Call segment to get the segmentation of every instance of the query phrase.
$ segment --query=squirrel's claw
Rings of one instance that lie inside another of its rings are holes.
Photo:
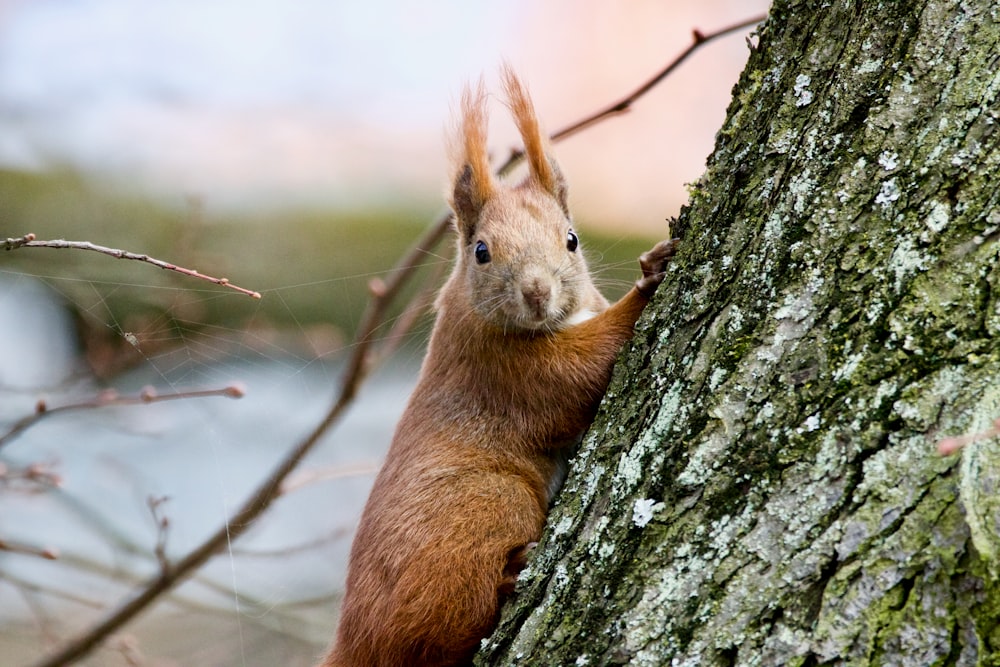
[[[644,277],[636,282],[636,287],[645,297],[651,297],[664,278],[667,265],[675,254],[681,240],[675,238],[658,242],[654,247],[639,257],[639,263]]]

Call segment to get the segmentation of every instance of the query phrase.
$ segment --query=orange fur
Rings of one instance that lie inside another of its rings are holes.
[[[461,170],[466,168],[470,169],[471,187],[470,197],[475,206],[479,207],[493,196],[496,186],[490,166],[487,145],[487,134],[488,126],[486,105],[488,98],[483,84],[480,80],[474,91],[470,85],[464,88],[461,100],[461,125],[458,139],[452,149],[453,159],[459,172],[455,176],[455,181],[461,177]]]
[[[491,632],[531,544],[539,539],[566,452],[589,424],[605,389],[617,354],[658,282],[675,245],[664,241],[640,259],[643,277],[628,294],[611,307],[595,288],[575,242],[564,200],[565,189],[554,163],[547,178],[536,165],[525,182],[515,187],[499,186],[485,171],[485,114],[481,95],[463,97],[463,149],[459,155],[453,202],[459,234],[456,267],[437,300],[437,318],[418,381],[366,505],[352,549],[336,642],[322,665],[326,667],[450,666],[468,664],[481,639]],[[512,73],[506,74],[513,109],[533,163],[549,164],[529,99]],[[482,248],[490,250],[488,261],[482,261]]]
[[[509,66],[505,66],[502,71],[503,84],[516,125],[523,139],[525,156],[528,161],[530,173],[545,191],[555,193],[557,178],[547,154],[547,142],[541,131],[530,96],[513,71]]]

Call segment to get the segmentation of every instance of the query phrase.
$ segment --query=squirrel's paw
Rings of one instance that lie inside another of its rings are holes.
[[[637,288],[644,296],[651,297],[664,278],[667,264],[674,255],[679,244],[679,239],[663,240],[639,257],[639,263],[644,276],[635,283]]]

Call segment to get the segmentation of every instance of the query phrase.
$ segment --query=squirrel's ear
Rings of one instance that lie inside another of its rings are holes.
[[[547,138],[543,135],[529,94],[509,65],[504,65],[502,72],[503,83],[515,122],[524,143],[524,151],[529,167],[529,178],[555,198],[563,210],[568,215],[568,199],[566,182],[557,164],[550,154]]]
[[[490,167],[487,146],[487,128],[486,95],[481,80],[474,91],[468,86],[463,90],[460,129],[452,150],[456,173],[452,186],[450,201],[456,220],[456,227],[468,241],[473,233],[483,206],[495,194],[496,186]]]

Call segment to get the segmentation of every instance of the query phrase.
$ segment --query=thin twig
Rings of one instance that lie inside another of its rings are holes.
[[[397,264],[387,279],[374,290],[356,334],[354,346],[346,367],[339,391],[329,411],[309,435],[296,444],[228,522],[181,560],[137,592],[134,597],[112,611],[100,622],[64,646],[61,650],[37,663],[34,667],[61,667],[82,658],[146,607],[160,595],[174,587],[218,552],[237,539],[282,493],[283,482],[340,417],[353,400],[362,382],[372,367],[375,335],[383,323],[388,308],[421,265],[427,255],[432,254],[450,227],[452,216],[448,212],[436,221]],[[652,88],[695,49],[718,36],[758,23],[763,18],[756,18],[718,32],[705,35],[695,31],[695,42],[670,65],[653,79],[627,98],[629,105]],[[552,135],[554,142],[618,112],[606,110]],[[496,172],[505,173],[520,157],[513,154]]]
[[[146,404],[174,400],[220,396],[232,398],[241,398],[244,394],[244,388],[235,384],[223,388],[215,389],[183,391],[166,394],[159,394],[151,387],[144,388],[137,395],[122,396],[113,390],[102,391],[94,398],[74,403],[53,407],[49,407],[44,400],[39,400],[33,413],[22,418],[11,426],[6,432],[0,435],[0,449],[23,432],[43,419],[60,413],[113,406]]]
[[[4,245],[4,250],[9,251],[22,247],[28,243],[33,242],[36,238],[35,234],[29,233],[21,237],[15,238],[6,238]]]
[[[30,483],[35,487],[57,488],[62,486],[62,478],[51,470],[44,464],[37,462],[32,463],[24,467],[10,467],[0,461],[0,482],[9,483],[23,481]],[[36,488],[30,488],[29,492],[34,491]]]
[[[169,519],[166,515],[161,512],[161,507],[169,500],[169,496],[163,496],[157,497],[151,496],[147,498],[147,504],[157,528],[157,537],[156,544],[154,548],[154,554],[160,567],[161,574],[169,571],[170,565],[169,560],[166,554],[166,547],[170,524]]]
[[[62,239],[52,240],[36,240],[35,235],[30,233],[18,238],[7,238],[4,244],[4,249],[8,251],[24,247],[89,250],[116,258],[144,262],[158,267],[210,282],[236,291],[256,299],[261,299],[261,293],[232,284],[227,278],[217,278],[146,255],[97,245],[87,241],[67,241]]]
[[[39,557],[48,560],[56,560],[58,557],[58,550],[51,548],[42,548],[10,540],[0,539],[0,551],[15,553]]]
[[[100,611],[104,604],[100,601],[66,592],[63,588],[57,585],[51,586],[23,579],[6,572],[0,574],[0,582],[4,582],[20,591],[26,602],[30,604],[39,620],[41,625],[48,625],[41,605],[36,605],[28,601],[33,600],[27,593],[42,595],[77,604],[81,606]]]
[[[619,101],[576,122],[550,135],[550,141],[554,143],[567,138],[609,117],[627,112],[636,101],[647,93],[669,75],[693,53],[708,42],[727,35],[759,24],[767,17],[763,14],[709,33],[704,33],[696,29],[692,31],[692,43],[654,76]],[[507,160],[497,170],[499,174],[506,174],[523,158],[523,151],[513,150]]]
[[[420,318],[428,311],[432,304],[437,290],[437,286],[443,276],[446,264],[442,262],[435,265],[432,274],[426,277],[424,286],[410,301],[406,309],[399,316],[386,336],[382,337],[382,343],[377,355],[370,362],[373,367],[377,367],[386,359],[395,354],[401,344]],[[380,284],[372,289],[373,294],[384,289],[384,284]],[[445,220],[450,223],[450,216]]]

